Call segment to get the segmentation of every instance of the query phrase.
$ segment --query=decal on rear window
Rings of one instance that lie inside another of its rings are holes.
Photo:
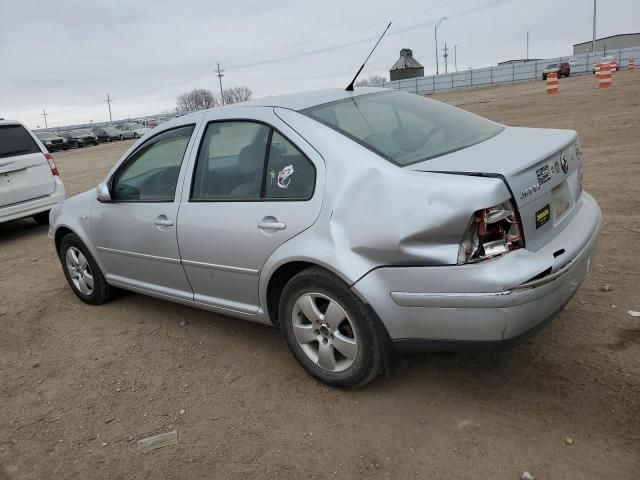
[[[286,165],[278,174],[277,187],[284,189],[288,188],[291,181],[291,176],[294,172],[293,165]]]

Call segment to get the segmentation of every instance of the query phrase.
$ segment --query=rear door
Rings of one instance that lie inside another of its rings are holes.
[[[55,189],[55,182],[49,165],[39,146],[25,127],[19,124],[0,124],[0,207],[22,202],[51,194]]]
[[[318,153],[274,114],[272,108],[242,108],[245,117],[237,120],[215,120],[219,113],[212,113],[204,130],[198,152],[189,171],[192,180],[185,183],[178,219],[178,238],[182,262],[197,302],[218,308],[246,313],[256,313],[259,308],[259,276],[264,263],[279,246],[309,227],[317,220],[321,206],[325,164]]]

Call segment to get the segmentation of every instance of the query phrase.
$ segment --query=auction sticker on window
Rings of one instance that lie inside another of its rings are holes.
[[[538,229],[549,221],[550,217],[550,205],[548,204],[539,210],[535,213],[536,227],[536,229]]]

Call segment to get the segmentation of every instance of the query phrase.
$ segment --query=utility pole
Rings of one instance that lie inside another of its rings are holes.
[[[435,48],[436,70],[436,75],[439,75],[439,58],[438,60],[439,54],[437,36],[437,31],[442,21],[443,21],[447,18],[442,16],[436,24],[434,28],[435,44]]]
[[[221,69],[219,63],[217,63],[217,75],[219,79],[220,92],[220,96],[221,104],[224,105],[224,100],[222,83],[222,79],[224,70]]]
[[[449,73],[448,72],[448,65],[447,61],[448,55],[448,50],[446,42],[445,41],[445,46],[443,49],[443,54],[445,66],[445,74]]]
[[[527,31],[526,34],[526,59],[528,62],[529,58],[529,31]]]
[[[108,107],[109,113],[110,122],[112,122],[112,114],[110,105],[112,100],[111,101],[110,96],[108,93],[105,102],[108,103]]]
[[[597,0],[594,0],[593,5],[593,32],[592,49],[592,53],[596,52],[595,51],[596,37],[596,6]]]
[[[45,127],[46,128],[48,128],[47,120],[47,116],[46,109],[43,109],[43,113],[40,115],[44,117]]]
[[[457,61],[457,48],[458,44],[454,45],[454,59],[455,71],[458,72]]]

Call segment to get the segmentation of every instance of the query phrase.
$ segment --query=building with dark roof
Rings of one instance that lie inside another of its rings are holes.
[[[625,34],[621,34],[604,37],[596,39],[595,44],[595,52],[607,51],[615,49],[635,47],[640,47],[640,33],[629,33]],[[573,45],[573,54],[575,55],[590,52],[592,51],[592,41],[588,41]]]
[[[424,68],[418,61],[413,58],[412,50],[405,48],[400,51],[400,57],[392,67],[390,70],[390,81],[419,77],[424,77]]]

